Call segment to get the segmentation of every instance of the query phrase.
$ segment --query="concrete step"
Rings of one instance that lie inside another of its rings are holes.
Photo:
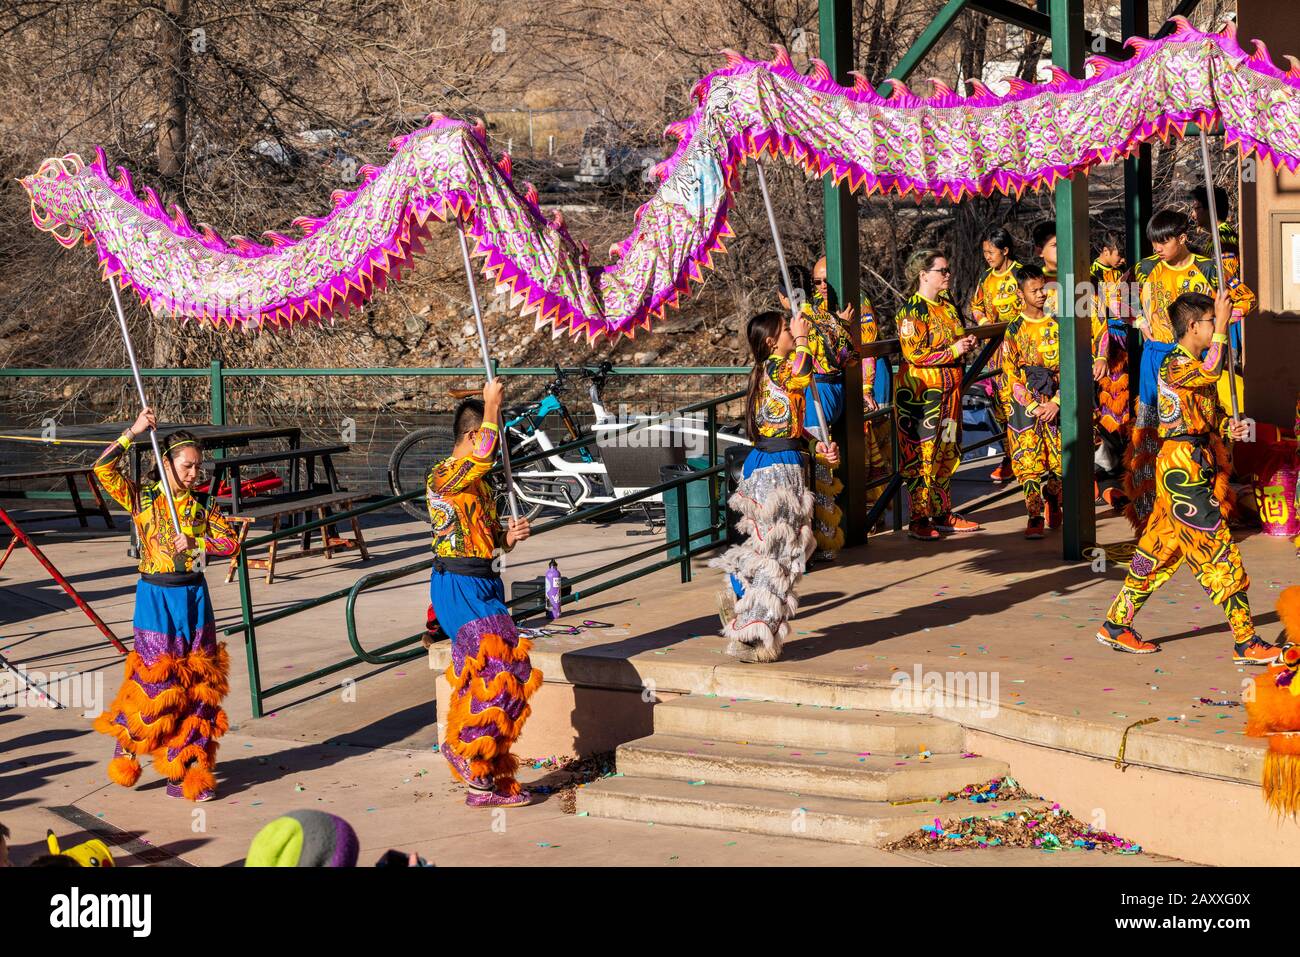
[[[656,733],[733,741],[766,742],[802,749],[908,754],[926,750],[934,752],[957,752],[963,749],[964,732],[960,725],[927,716],[821,707],[780,702],[691,695],[659,703],[654,710],[654,728]]]
[[[577,790],[577,809],[592,816],[798,838],[878,847],[902,838],[937,818],[947,820],[957,817],[990,817],[1004,812],[1044,806],[1044,801],[1012,801],[995,804],[976,804],[966,801],[895,805],[822,796],[795,795],[772,790],[708,783],[695,786],[683,780],[625,777],[604,779]]]
[[[936,754],[923,761],[919,755],[861,754],[837,749],[808,749],[760,744],[745,744],[658,733],[620,746],[616,753],[617,768],[628,777],[665,778],[731,786],[760,786],[773,791],[871,801],[893,801],[935,797],[1008,773],[1007,764],[983,757],[962,758],[959,754]]]

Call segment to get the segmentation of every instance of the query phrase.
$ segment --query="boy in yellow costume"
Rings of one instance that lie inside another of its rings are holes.
[[[1225,293],[1214,299],[1200,293],[1184,293],[1171,302],[1165,311],[1178,344],[1164,355],[1158,371],[1158,430],[1160,445],[1155,467],[1157,488],[1152,512],[1137,547],[1124,583],[1111,606],[1096,639],[1118,651],[1141,654],[1159,651],[1157,646],[1142,639],[1131,625],[1148,598],[1186,561],[1211,600],[1222,607],[1234,636],[1234,664],[1270,664],[1281,650],[1256,636],[1247,595],[1249,580],[1229,530],[1216,490],[1226,483],[1226,454],[1222,438],[1244,439],[1250,428],[1249,420],[1234,421],[1224,415],[1217,397],[1217,383],[1225,360],[1228,328],[1234,311],[1234,301]]]
[[[1154,504],[1155,492],[1155,461],[1158,449],[1156,396],[1158,371],[1167,349],[1152,344],[1170,345],[1176,341],[1168,309],[1181,294],[1191,292],[1213,295],[1218,290],[1218,274],[1213,260],[1192,252],[1187,243],[1189,223],[1185,214],[1175,209],[1164,209],[1156,213],[1147,224],[1147,235],[1156,253],[1140,261],[1135,268],[1135,280],[1138,284],[1142,316],[1135,324],[1142,332],[1146,345],[1139,377],[1139,396],[1130,446],[1126,454],[1125,492],[1130,501],[1126,514],[1135,529],[1142,530]],[[1231,305],[1231,323],[1239,323],[1255,306],[1255,294],[1235,276],[1225,282]],[[1222,407],[1229,408],[1226,393],[1216,384]]]
[[[1010,409],[1008,436],[1013,468],[1025,494],[1028,522],[1025,534],[1026,539],[1041,539],[1044,534],[1044,500],[1051,529],[1061,525],[1061,450],[1059,380],[1060,335],[1057,318],[1044,313],[1046,281],[1040,268],[1030,265],[1020,269],[1021,311],[1007,330],[1003,351],[1003,375],[1005,383],[1005,399]]]

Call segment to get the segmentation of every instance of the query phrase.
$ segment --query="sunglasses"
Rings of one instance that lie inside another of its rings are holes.
[[[943,267],[945,268],[932,269],[927,271],[936,272],[946,276],[951,274],[951,267]]]

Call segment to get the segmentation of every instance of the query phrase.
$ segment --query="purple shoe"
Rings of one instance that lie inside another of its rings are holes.
[[[526,806],[531,803],[532,794],[524,789],[514,795],[509,795],[494,791],[487,792],[471,793],[466,796],[466,805],[470,807],[482,807],[501,808]]]
[[[182,787],[179,783],[173,782],[169,782],[166,787],[166,794],[170,797],[185,799]],[[215,791],[211,789],[204,789],[195,799],[196,802],[203,802],[211,800],[215,797]]]
[[[444,744],[440,750],[450,766],[454,776],[468,786],[476,791],[489,792],[493,791],[493,780],[489,777],[481,777],[473,775],[467,762]]]

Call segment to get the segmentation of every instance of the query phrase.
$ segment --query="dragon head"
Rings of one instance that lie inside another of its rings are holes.
[[[71,183],[85,166],[83,160],[75,152],[64,156],[48,159],[41,163],[36,172],[19,180],[31,198],[31,213],[33,222],[40,230],[50,233],[63,246],[71,248],[88,235],[80,223],[81,205],[78,192]]]

